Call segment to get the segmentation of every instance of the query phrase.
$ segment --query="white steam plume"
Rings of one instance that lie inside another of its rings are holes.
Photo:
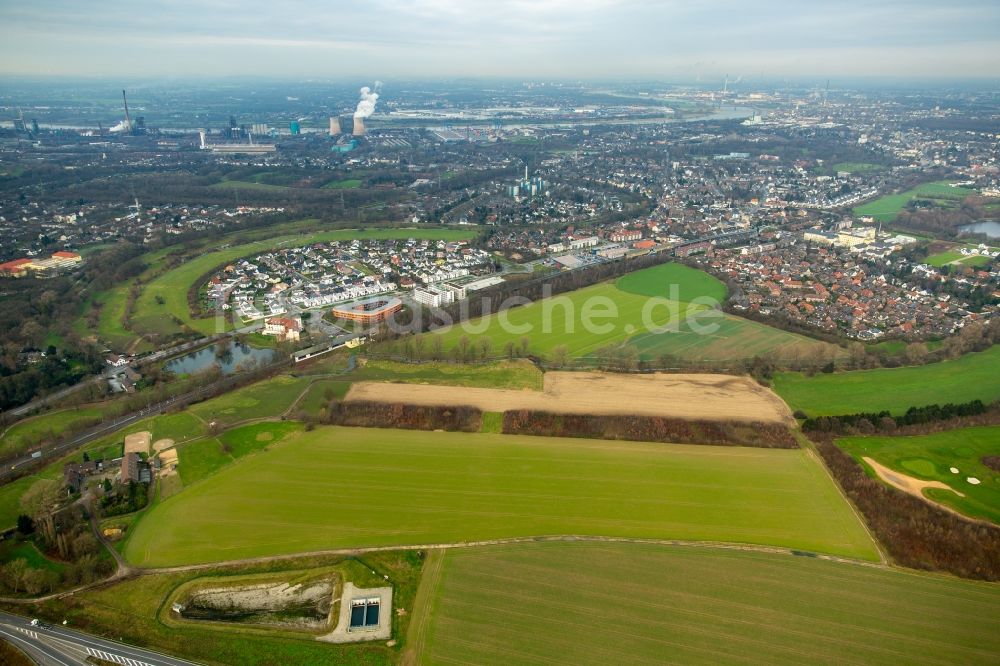
[[[108,131],[112,133],[124,132],[129,130],[129,126],[126,120],[121,120],[115,125],[111,127]]]
[[[360,99],[357,105],[354,115],[355,118],[368,118],[373,114],[379,95],[378,91],[381,86],[381,81],[375,81],[375,91],[366,86],[360,89]]]

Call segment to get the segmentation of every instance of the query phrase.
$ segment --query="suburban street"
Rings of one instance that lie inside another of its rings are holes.
[[[0,637],[15,645],[41,666],[86,666],[88,657],[93,657],[109,662],[126,666],[191,666],[196,663],[112,641],[103,639],[59,626],[44,624],[31,627],[31,618],[0,612]]]

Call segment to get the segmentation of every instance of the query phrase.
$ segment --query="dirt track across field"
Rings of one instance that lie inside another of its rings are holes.
[[[354,383],[346,397],[346,401],[361,400],[427,405],[470,406],[493,412],[521,409],[580,414],[660,416],[685,419],[773,422],[787,422],[792,418],[789,409],[777,395],[747,378],[714,374],[662,374],[630,375],[589,372],[546,372],[543,391],[476,388],[372,382]]]

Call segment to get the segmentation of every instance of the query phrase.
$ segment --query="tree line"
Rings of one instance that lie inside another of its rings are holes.
[[[857,462],[834,443],[830,434],[813,435],[819,452],[843,490],[864,516],[868,525],[898,564],[916,569],[948,572],[962,577],[992,581],[1000,581],[1000,527],[983,522],[968,520],[894,488],[868,476]]]

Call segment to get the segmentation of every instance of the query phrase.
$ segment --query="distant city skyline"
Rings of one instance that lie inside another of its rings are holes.
[[[504,77],[589,79],[684,79],[817,77],[1000,78],[1000,4],[992,0],[957,0],[948,4],[923,0],[846,1],[821,4],[775,0],[708,0],[701,2],[622,0],[551,0],[491,2],[483,0],[372,0],[348,3],[294,0],[278,3],[223,0],[78,3],[67,0],[41,0],[0,5],[0,75],[163,77],[167,76],[368,77]]]

